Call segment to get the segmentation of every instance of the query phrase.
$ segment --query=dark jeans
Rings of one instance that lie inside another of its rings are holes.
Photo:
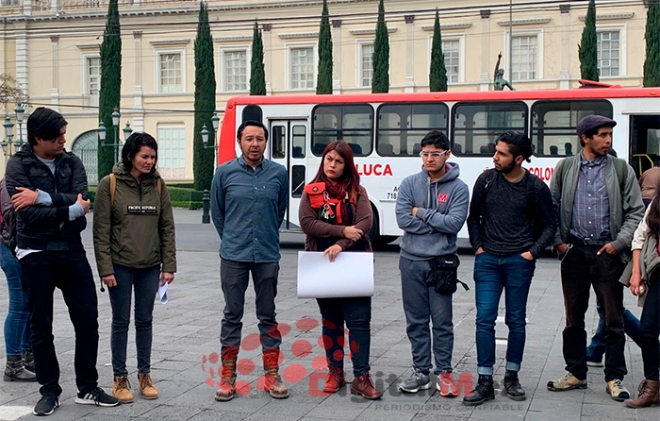
[[[132,290],[135,289],[135,337],[137,353],[137,365],[139,373],[150,373],[150,367],[153,331],[152,326],[154,302],[159,285],[160,265],[142,269],[137,269],[114,264],[114,273],[117,285],[108,289],[112,312],[111,347],[113,372],[114,376],[126,376],[128,372],[126,366],[127,343],[130,320]]]
[[[370,331],[371,309],[371,297],[356,297],[352,298],[317,299],[322,317],[322,339],[329,365],[343,368],[345,337],[344,321],[348,330],[348,337],[354,376],[360,376],[370,371],[369,359],[370,355]]]
[[[59,397],[62,390],[59,384],[60,371],[54,345],[53,328],[53,296],[55,287],[60,289],[68,310],[75,332],[75,355],[74,362],[77,388],[79,392],[86,393],[97,387],[98,374],[96,367],[99,338],[97,297],[92,273],[84,250],[58,252],[46,251],[31,253],[20,260],[23,277],[23,289],[27,293],[37,380],[42,385],[40,389],[41,394],[52,394]]]
[[[411,346],[414,367],[427,374],[432,369],[431,352],[432,345],[435,358],[435,373],[452,372],[452,359],[454,336],[452,317],[452,295],[443,295],[436,292],[430,279],[431,269],[428,260],[411,260],[400,256],[399,266],[401,277],[403,306],[407,325],[406,330]],[[432,336],[428,325],[432,320]]]
[[[660,380],[659,372],[660,370],[660,345],[658,341],[660,334],[660,269],[656,268],[652,275],[648,287],[640,321],[639,329],[640,337],[640,344],[644,368],[644,373],[645,379],[657,381]]]
[[[599,321],[597,329],[594,335],[592,336],[590,345],[587,348],[587,360],[592,361],[601,361],[606,349],[605,330],[605,317],[604,310],[598,301],[597,304],[597,310],[599,317]],[[639,347],[639,320],[629,310],[624,308],[623,313],[623,323],[624,331]]]
[[[506,357],[506,370],[519,371],[522,362],[526,335],[526,306],[531,282],[535,269],[535,261],[526,260],[519,254],[504,256],[498,256],[484,252],[475,256],[474,273],[476,306],[477,310],[476,323],[477,364],[479,375],[492,375],[496,357],[495,336],[495,326],[501,294],[505,290],[505,322],[509,329]]]
[[[248,286],[250,272],[252,276],[256,295],[255,304],[257,317],[259,321],[258,326],[263,350],[279,349],[281,342],[281,335],[277,327],[275,301],[279,268],[279,262],[256,263],[252,262],[243,262],[221,259],[221,284],[225,302],[224,315],[222,322],[220,340],[224,356],[227,349],[238,350],[241,340],[242,318],[244,313],[245,293]]]
[[[9,307],[7,316],[4,325],[4,331],[6,351],[6,356],[20,356],[23,350],[32,349],[31,332],[28,321],[29,317],[27,294],[22,290],[21,271],[20,263],[6,244],[0,242],[0,265],[6,277],[9,294]]]
[[[563,353],[566,364],[566,370],[579,379],[586,379],[587,371],[586,357],[587,337],[585,329],[585,314],[588,307],[590,289],[592,285],[605,314],[606,334],[605,380],[623,379],[627,372],[624,355],[625,337],[623,326],[623,285],[618,281],[625,267],[618,256],[605,253],[596,255],[601,246],[586,246],[575,243],[561,262],[561,272],[566,318],[566,326],[563,332]]]

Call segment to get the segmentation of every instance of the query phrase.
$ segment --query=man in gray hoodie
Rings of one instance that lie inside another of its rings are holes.
[[[469,198],[469,190],[466,184],[458,178],[459,170],[458,164],[446,162],[451,154],[449,140],[443,132],[431,131],[421,141],[422,171],[404,179],[399,188],[396,207],[397,223],[404,232],[402,243],[399,268],[401,273],[403,305],[407,323],[407,335],[411,343],[413,362],[413,374],[398,387],[403,392],[413,393],[432,387],[429,374],[432,367],[431,344],[435,355],[435,373],[438,377],[437,388],[443,397],[456,397],[452,372],[453,333],[452,312],[452,293],[456,287],[456,272],[458,264],[456,238],[467,217]],[[429,329],[430,319],[433,325],[433,341]]]

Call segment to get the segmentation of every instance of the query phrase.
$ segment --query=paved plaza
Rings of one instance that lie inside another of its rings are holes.
[[[371,373],[378,388],[384,391],[382,400],[370,401],[351,396],[346,387],[334,395],[319,394],[324,374],[317,370],[323,351],[319,344],[319,312],[315,300],[296,298],[297,252],[302,249],[302,235],[284,234],[277,302],[278,321],[282,324],[284,361],[280,370],[290,388],[290,399],[277,401],[257,388],[261,371],[261,352],[258,342],[253,287],[248,288],[243,330],[244,341],[239,358],[241,393],[229,402],[215,402],[214,396],[217,380],[220,322],[224,304],[219,281],[218,238],[213,225],[201,225],[201,212],[176,209],[175,216],[177,225],[178,273],[169,290],[169,303],[155,307],[152,375],[161,397],[153,401],[142,400],[138,393],[133,325],[129,334],[128,364],[135,402],[111,409],[74,404],[75,388],[73,367],[74,333],[60,293],[56,292],[54,328],[55,342],[61,367],[61,407],[47,419],[72,421],[169,420],[176,421],[255,420],[282,421],[362,420],[408,421],[519,420],[603,421],[610,420],[660,420],[660,408],[634,410],[614,401],[606,394],[602,368],[590,368],[588,389],[565,392],[549,392],[545,383],[564,374],[561,333],[564,325],[563,305],[558,261],[549,255],[539,260],[529,297],[526,349],[520,378],[528,397],[526,401],[514,402],[501,394],[507,331],[501,306],[497,326],[496,399],[478,407],[465,407],[460,398],[442,399],[435,389],[412,395],[402,395],[396,389],[397,384],[410,374],[411,356],[402,307],[397,246],[377,252],[375,258],[375,291],[372,315]],[[453,362],[456,380],[469,380],[476,366],[474,290],[466,292],[460,287],[454,298],[455,341]],[[35,419],[30,410],[39,398],[38,383],[0,383],[0,420]],[[98,292],[100,335],[98,363],[100,386],[111,392],[112,380],[110,344],[111,311],[107,293]],[[629,339],[626,348],[626,359],[629,372],[623,383],[634,394],[643,372],[639,348]],[[465,250],[461,255],[459,277],[473,287],[472,275],[473,257]],[[587,329],[591,335],[597,322],[594,294],[587,315]],[[90,223],[83,235],[89,258],[95,272]],[[6,315],[8,300],[6,286],[0,287],[0,314]],[[638,317],[640,312],[635,300],[627,290],[624,303]],[[347,358],[348,379],[352,378],[350,362]],[[2,362],[4,367],[4,347],[0,347]]]

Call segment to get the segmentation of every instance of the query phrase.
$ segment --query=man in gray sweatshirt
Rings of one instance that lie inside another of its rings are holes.
[[[453,333],[452,310],[452,293],[456,287],[456,271],[458,264],[456,238],[467,217],[469,198],[469,190],[466,184],[458,178],[459,170],[458,164],[447,162],[451,154],[449,140],[443,132],[431,131],[421,141],[422,171],[404,179],[399,188],[396,207],[397,223],[404,232],[402,243],[399,268],[401,273],[403,305],[407,323],[407,335],[411,343],[413,362],[413,374],[398,387],[403,392],[413,393],[432,387],[429,375],[432,366],[431,345],[435,356],[435,373],[438,377],[437,388],[443,397],[456,397],[452,372]],[[433,341],[429,329],[429,320],[433,325]],[[447,276],[450,285],[441,285]]]

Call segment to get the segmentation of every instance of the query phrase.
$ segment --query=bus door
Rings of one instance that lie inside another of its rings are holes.
[[[630,164],[635,170],[636,176],[639,178],[643,172],[656,165],[660,164],[660,115],[654,115],[646,114],[644,115],[630,115]]]
[[[289,201],[286,214],[281,229],[286,230],[300,230],[298,215],[300,200],[306,180],[306,161],[309,127],[308,120],[304,119],[290,120],[270,120],[270,133],[271,160],[281,164],[287,168],[289,180]]]

